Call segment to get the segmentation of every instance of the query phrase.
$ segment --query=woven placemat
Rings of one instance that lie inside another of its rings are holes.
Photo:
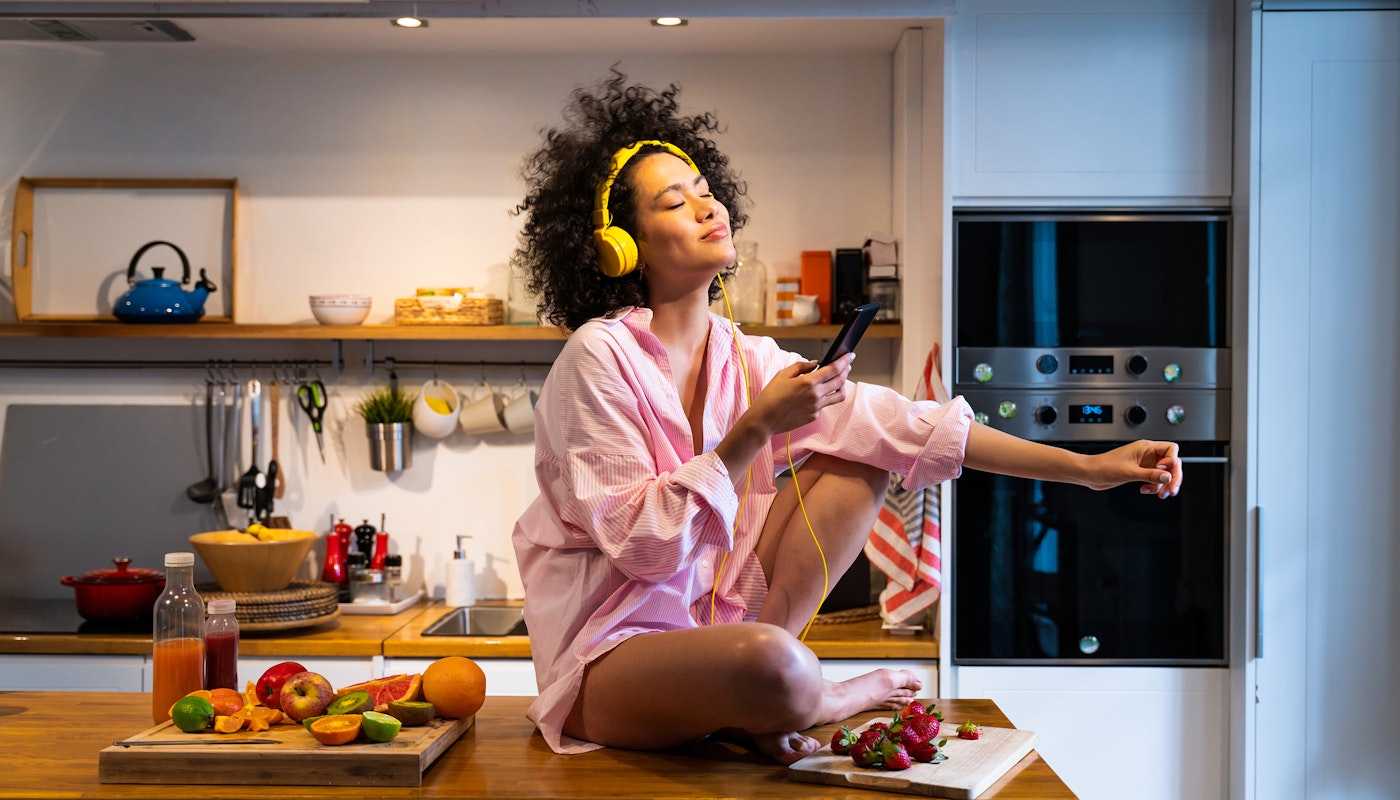
[[[880,611],[878,603],[867,606],[834,612],[829,612],[817,615],[813,623],[815,625],[848,623],[880,619]]]
[[[338,588],[333,584],[318,582],[294,582],[285,589],[273,592],[227,592],[211,587],[202,587],[200,591],[206,602],[217,599],[232,599],[236,602],[235,617],[240,624],[249,624],[298,621],[323,617],[338,609]]]

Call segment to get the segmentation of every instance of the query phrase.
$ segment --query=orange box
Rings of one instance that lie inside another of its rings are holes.
[[[810,250],[801,252],[801,293],[805,295],[816,295],[820,314],[819,324],[829,324],[831,320],[832,280],[832,256],[829,250],[820,251]]]

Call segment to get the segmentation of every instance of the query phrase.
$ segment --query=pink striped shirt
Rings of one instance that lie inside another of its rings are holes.
[[[585,323],[571,335],[546,379],[536,408],[535,461],[540,494],[515,525],[513,541],[525,590],[525,612],[540,695],[527,712],[554,751],[575,754],[599,747],[564,735],[561,729],[577,698],[586,665],[633,635],[708,625],[713,574],[726,550],[730,552],[715,604],[715,623],[755,619],[768,589],[754,546],[776,493],[774,479],[786,468],[785,435],[776,436],[753,462],[753,482],[735,533],[745,474],[731,475],[713,450],[746,408],[728,320],[712,313],[708,342],[702,454],[693,453],[692,430],[670,372],[667,351],[650,329],[651,310],[630,308]],[[852,381],[843,402],[823,409],[815,421],[792,432],[791,447],[795,462],[816,451],[889,469],[913,489],[958,476],[973,412],[961,397],[942,406],[932,401],[911,401],[886,387]],[[754,397],[780,369],[804,357],[781,350],[771,338],[740,334]]]

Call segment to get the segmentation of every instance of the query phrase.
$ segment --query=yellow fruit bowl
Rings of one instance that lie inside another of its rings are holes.
[[[259,528],[251,534],[235,530],[205,532],[192,535],[189,540],[223,590],[233,592],[265,592],[283,590],[292,580],[316,537],[315,532]]]

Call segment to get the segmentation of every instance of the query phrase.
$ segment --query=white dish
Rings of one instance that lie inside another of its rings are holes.
[[[372,304],[372,299],[369,295],[355,294],[322,294],[309,296],[309,303],[313,316],[323,325],[358,325],[367,318]]]

